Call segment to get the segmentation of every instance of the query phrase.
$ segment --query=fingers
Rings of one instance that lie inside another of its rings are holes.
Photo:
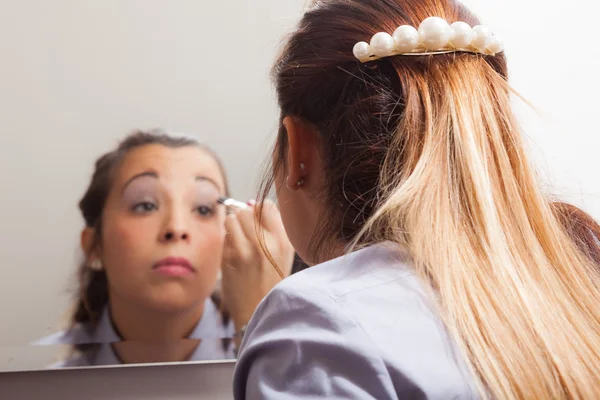
[[[236,214],[229,214],[226,218],[225,225],[226,233],[227,231],[226,240],[228,245],[225,251],[235,251],[239,253],[243,252],[243,249],[248,246],[248,242]]]
[[[253,208],[248,208],[250,209],[239,210],[236,212],[238,221],[241,228],[247,240],[254,246],[258,246],[258,240],[256,228],[255,214]]]
[[[263,212],[262,216],[263,224],[264,228],[268,231],[274,233],[278,235],[285,234],[285,230],[278,207],[270,200],[266,200],[263,205]]]
[[[257,225],[255,217],[255,208],[251,206],[249,209],[236,210],[233,214],[228,215],[225,223],[225,227],[227,232],[227,251],[232,253],[225,255],[225,261],[232,256],[243,259],[256,257],[256,253],[262,253],[262,248],[259,237],[261,233],[257,232]],[[262,225],[259,229],[264,229],[266,244],[270,250],[287,258],[293,257],[293,249],[285,231],[278,208],[273,202],[268,200],[264,202],[262,209]],[[289,257],[287,253],[291,253]]]

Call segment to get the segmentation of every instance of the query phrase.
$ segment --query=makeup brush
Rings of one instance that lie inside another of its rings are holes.
[[[226,206],[226,207],[238,209],[246,209],[250,207],[247,204],[237,200],[231,198],[225,197],[219,197],[217,200],[218,203]]]

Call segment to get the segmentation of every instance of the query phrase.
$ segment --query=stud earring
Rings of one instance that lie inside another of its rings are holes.
[[[304,183],[304,178],[303,180],[302,178],[298,180],[296,186],[299,187],[303,185]],[[304,163],[300,163],[300,169],[301,171],[305,171],[305,165]]]
[[[88,266],[91,270],[96,271],[101,271],[103,267],[102,263],[100,259],[94,258],[88,262]]]

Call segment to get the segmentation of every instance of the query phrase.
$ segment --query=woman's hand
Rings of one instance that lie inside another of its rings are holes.
[[[257,306],[273,287],[282,280],[276,269],[267,258],[260,245],[255,222],[255,207],[244,210],[237,210],[227,216],[225,225],[227,233],[225,246],[223,254],[222,277],[222,291],[225,303],[237,330],[248,323]],[[286,234],[278,208],[272,202],[268,201],[263,204],[262,229],[264,233],[265,244],[275,262],[285,277],[289,276],[294,259],[295,252]]]

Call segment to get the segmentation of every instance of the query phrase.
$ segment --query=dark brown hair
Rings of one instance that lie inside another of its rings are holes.
[[[212,150],[192,137],[171,135],[160,129],[146,131],[135,131],[120,142],[116,149],[101,156],[96,162],[91,181],[84,195],[79,203],[79,208],[84,219],[86,226],[95,230],[95,241],[100,240],[102,228],[101,222],[104,209],[114,178],[114,174],[125,157],[130,151],[143,146],[157,144],[172,148],[193,146],[201,149],[215,159],[219,167],[225,183],[226,196],[229,196],[229,188],[225,170],[220,160]],[[108,302],[108,282],[105,270],[97,271],[90,268],[85,258],[80,265],[77,273],[79,285],[75,310],[72,316],[72,326],[79,326],[90,334],[96,329],[100,317]],[[79,352],[86,353],[98,346],[91,344],[79,344],[74,347]],[[214,292],[211,298],[219,307],[221,302],[219,292]],[[228,313],[223,311],[223,324],[228,323]],[[94,243],[93,248],[99,243]]]

